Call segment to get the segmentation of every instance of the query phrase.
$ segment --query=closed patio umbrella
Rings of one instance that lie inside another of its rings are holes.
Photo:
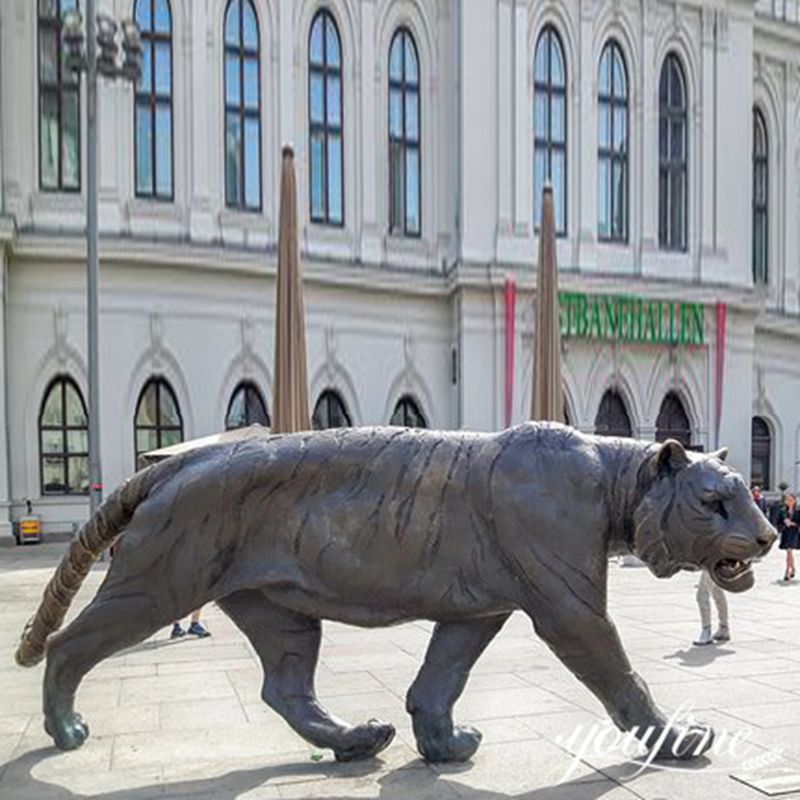
[[[274,374],[272,431],[277,433],[301,431],[310,429],[305,332],[305,319],[298,249],[298,237],[296,185],[293,149],[287,146],[283,148],[278,243]]]
[[[552,188],[548,182],[543,189],[541,224],[539,238],[539,257],[536,296],[535,335],[531,419],[564,422],[564,407],[561,371],[561,347],[558,294],[558,276],[553,199]]]

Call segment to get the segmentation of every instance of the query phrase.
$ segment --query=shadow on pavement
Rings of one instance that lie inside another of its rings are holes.
[[[679,666],[692,667],[708,665],[721,657],[735,655],[737,651],[729,649],[723,645],[712,644],[703,646],[694,646],[683,650],[679,650],[672,654],[663,656],[664,660],[679,660]]]
[[[153,800],[159,798],[202,796],[203,800],[234,800],[244,793],[260,788],[277,787],[273,781],[292,777],[291,786],[300,794],[304,779],[314,782],[313,795],[318,800],[353,800],[345,788],[337,790],[338,781],[363,779],[385,767],[380,758],[354,764],[335,764],[298,763],[237,770],[210,778],[167,783],[159,782],[146,786],[121,789],[87,795],[76,793],[62,786],[37,779],[33,774],[36,766],[59,753],[53,748],[41,748],[24,754],[6,764],[0,773],[0,793],[5,798],[20,798],[26,800],[85,800],[90,797],[94,800]],[[596,779],[584,776],[576,780],[513,795],[480,788],[472,789],[460,783],[457,788],[457,796],[469,800],[589,800],[598,800],[619,786],[610,776],[630,768],[629,763],[603,769],[604,775],[596,775]],[[376,780],[379,800],[409,800],[415,798],[456,797],[456,787],[421,760],[385,774]],[[320,794],[321,781],[330,781],[330,794]],[[471,765],[467,764],[457,771],[450,771],[454,775],[469,771]]]

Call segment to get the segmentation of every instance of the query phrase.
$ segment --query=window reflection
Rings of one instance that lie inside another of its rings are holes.
[[[259,34],[256,14],[251,0],[230,0],[225,15],[224,93],[225,103],[225,199],[228,207],[257,211],[261,209],[261,99],[259,74],[260,66]]]
[[[598,117],[599,121],[598,140],[598,235],[601,240],[627,242],[628,234],[628,97],[626,66],[621,48],[615,40],[610,40],[602,50],[599,69]]]
[[[558,235],[566,235],[566,73],[563,48],[555,28],[549,25],[542,30],[537,41],[534,63],[534,162],[533,166],[534,206],[534,219],[537,229],[541,220],[541,203],[545,181],[549,180],[552,185],[556,231]]]
[[[389,56],[389,228],[392,232],[415,236],[421,233],[420,138],[419,113],[419,72],[417,50],[412,34],[405,28],[400,28],[393,36]]]
[[[170,6],[167,0],[137,0],[134,12],[135,19],[140,28],[142,51],[142,74],[136,85],[134,101],[134,127],[135,191],[137,196],[171,200],[173,193],[172,150],[172,38]]]
[[[88,416],[80,390],[71,378],[62,376],[52,382],[45,393],[39,417],[40,468],[41,490],[43,494],[77,494],[87,493],[89,488],[88,437]]]
[[[39,184],[43,190],[66,191],[78,191],[80,187],[80,113],[79,86],[75,74],[68,69],[65,62],[65,50],[62,45],[61,22],[64,13],[77,8],[76,0],[51,0],[38,3],[39,101]]]
[[[312,221],[325,224],[342,225],[344,220],[342,129],[343,125],[341,55],[339,34],[334,20],[328,9],[321,9],[313,19],[309,35],[309,105],[310,213]]]

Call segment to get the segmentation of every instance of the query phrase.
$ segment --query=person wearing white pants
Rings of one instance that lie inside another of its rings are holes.
[[[724,590],[719,587],[712,579],[706,570],[702,570],[697,588],[696,599],[700,612],[702,629],[698,638],[694,641],[694,645],[700,646],[730,640],[728,606]],[[711,604],[710,600],[713,595],[719,618],[719,626],[716,632],[712,634]]]

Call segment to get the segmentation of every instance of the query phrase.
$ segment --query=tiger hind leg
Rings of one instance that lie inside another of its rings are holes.
[[[429,644],[424,663],[408,692],[406,708],[411,715],[418,751],[426,760],[436,762],[468,760],[476,751],[483,735],[473,727],[455,725],[452,716],[453,706],[465,688],[470,670],[486,647],[503,626],[509,615],[503,614],[484,618],[455,622],[438,623]]]
[[[240,590],[219,600],[218,604],[249,639],[261,661],[264,673],[262,699],[274,710],[302,737],[317,747],[333,749],[337,761],[347,761],[371,758],[389,745],[395,734],[395,728],[390,724],[375,719],[360,725],[352,726],[328,713],[319,703],[315,694],[314,679],[321,639],[321,626],[319,620],[291,611],[272,602],[259,590]]]
[[[79,748],[89,735],[88,726],[80,715],[74,711],[75,694],[84,676],[99,662],[119,651],[143,641],[175,618],[176,609],[158,610],[151,595],[144,592],[115,597],[100,589],[97,595],[69,626],[49,638],[47,645],[47,657],[43,690],[43,705],[45,717],[45,729],[60,750],[73,750]]]

